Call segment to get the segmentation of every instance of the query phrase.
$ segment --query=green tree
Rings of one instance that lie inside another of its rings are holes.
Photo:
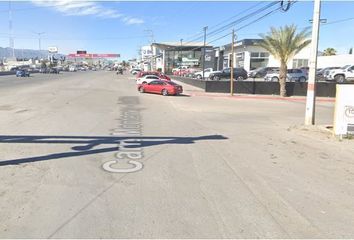
[[[349,53],[349,54],[353,54],[353,48],[350,48]]]
[[[286,87],[287,65],[288,61],[295,55],[308,45],[310,44],[311,40],[308,39],[310,34],[306,29],[300,32],[297,32],[297,27],[294,25],[286,26],[278,28],[271,27],[270,32],[259,35],[264,39],[259,45],[269,51],[274,57],[280,61],[279,83],[280,85],[280,95],[284,97],[286,96]]]
[[[334,48],[326,48],[323,53],[324,56],[329,56],[336,55],[336,51],[337,52]]]

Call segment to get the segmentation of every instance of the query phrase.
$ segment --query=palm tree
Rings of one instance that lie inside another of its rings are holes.
[[[329,56],[336,55],[336,51],[337,52],[334,48],[328,48],[324,50],[323,55],[325,56]]]
[[[265,35],[263,34],[259,35],[264,39],[259,45],[269,51],[274,57],[280,61],[279,83],[280,85],[280,95],[284,97],[286,96],[286,88],[287,64],[290,59],[308,45],[312,42],[308,38],[310,34],[307,29],[297,33],[297,29],[295,25],[287,25],[278,29],[271,27],[270,32]]]

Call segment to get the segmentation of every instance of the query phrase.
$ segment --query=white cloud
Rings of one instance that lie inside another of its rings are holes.
[[[119,19],[127,25],[140,24],[144,23],[143,19],[138,18],[130,17],[120,13],[116,10],[107,8],[94,2],[85,2],[69,0],[36,0],[31,2],[38,6],[48,7],[52,8],[61,13],[68,16],[93,16],[103,18],[113,18]]]
[[[126,17],[124,19],[123,17],[123,21],[127,24],[129,25],[136,24],[141,24],[145,22],[141,19],[135,18]]]

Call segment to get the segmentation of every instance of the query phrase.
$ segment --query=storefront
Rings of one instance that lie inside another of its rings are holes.
[[[203,44],[197,43],[187,43],[185,44],[181,43],[152,43],[152,49],[153,55],[150,60],[153,71],[154,70],[162,69],[160,70],[166,73],[171,73],[173,68],[177,68],[181,66],[187,66],[193,68],[202,68],[203,62],[202,58],[203,54]],[[204,62],[205,68],[213,68],[214,66],[215,52],[211,46],[206,46],[205,51],[205,64]]]
[[[242,39],[244,40],[237,41],[234,46],[234,67],[243,67],[246,71],[250,71],[262,67],[280,67],[280,62],[265,49],[258,44],[263,40],[259,39]],[[220,58],[218,62],[217,69],[220,70],[231,66],[231,43],[220,47],[216,50],[221,59]],[[289,68],[293,68],[308,67],[309,52],[309,46],[293,57],[295,58],[289,60],[288,65]]]

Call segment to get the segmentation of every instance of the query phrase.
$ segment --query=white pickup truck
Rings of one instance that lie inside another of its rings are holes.
[[[330,81],[343,82],[351,80],[354,80],[354,65],[345,65],[344,67],[337,69],[335,69],[329,70],[329,73],[325,75],[327,75],[326,80]]]
[[[210,74],[216,72],[215,70],[214,72],[212,68],[206,68],[204,71],[204,78],[207,78],[205,79],[209,78]],[[202,79],[203,73],[202,71],[198,71],[200,72],[195,72],[194,74],[197,79]]]

